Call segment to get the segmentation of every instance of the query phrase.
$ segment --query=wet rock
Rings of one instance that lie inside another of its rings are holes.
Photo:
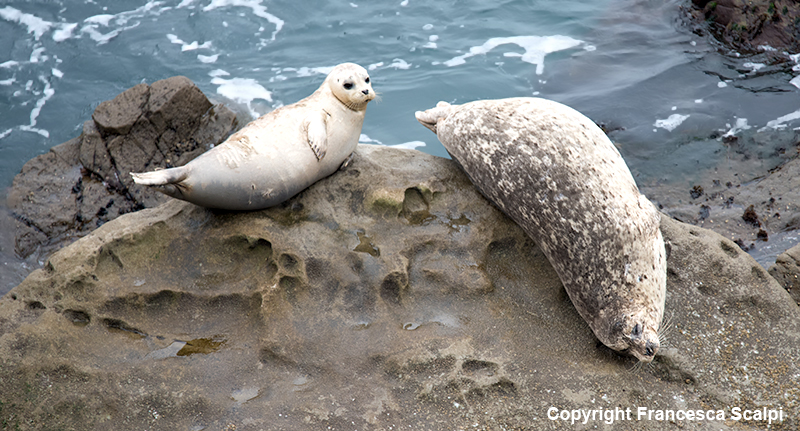
[[[716,39],[737,51],[745,53],[759,52],[759,46],[769,46],[778,50],[787,50],[793,52],[800,50],[800,28],[797,24],[800,19],[800,5],[794,0],[778,0],[774,1],[762,0],[745,1],[741,0],[692,0],[692,15],[701,23],[705,23]]]
[[[225,139],[235,126],[235,115],[224,106],[213,106],[197,87],[187,78],[178,76],[150,84],[140,84],[101,104],[96,108],[91,121],[85,121],[81,135],[28,162],[14,180],[7,200],[16,222],[15,252],[24,258],[38,251],[44,257],[61,246],[85,235],[97,227],[123,214],[160,204],[169,199],[150,189],[132,186],[129,172],[152,170],[156,167],[183,164]]]
[[[750,206],[746,208],[741,218],[746,222],[754,227],[760,227],[761,223],[757,214],[754,208],[754,205],[750,205]]]
[[[696,199],[703,195],[704,193],[703,187],[699,185],[695,185],[690,192],[692,199]]]
[[[236,213],[212,211],[177,200],[119,217],[60,251],[0,301],[0,418],[11,427],[34,429],[57,422],[62,428],[179,429],[574,429],[568,421],[547,419],[548,409],[627,408],[724,410],[727,421],[676,423],[694,429],[764,429],[766,421],[731,421],[731,408],[782,408],[787,418],[770,429],[796,429],[800,415],[800,398],[794,378],[800,371],[800,309],[781,286],[734,243],[710,231],[663,217],[662,230],[670,247],[667,298],[668,339],[651,366],[635,367],[634,360],[601,346],[575,310],[544,254],[519,228],[483,199],[453,162],[414,151],[360,145],[350,166],[323,180],[281,206],[257,212]],[[621,427],[673,430],[676,422],[634,419]],[[604,426],[596,420],[586,427]]]
[[[800,305],[800,245],[798,245],[777,256],[776,263],[769,270],[769,274],[774,277],[777,282],[786,289],[795,301]]]
[[[664,207],[664,211],[676,218],[714,231],[728,238],[741,240],[743,245],[748,244],[747,249],[753,251],[761,263],[767,268],[773,264],[776,255],[796,245],[797,230],[800,226],[800,158],[790,159],[761,178],[740,178],[741,184],[726,183],[712,178],[703,183],[704,195],[695,200],[679,199],[671,196],[668,190],[661,188],[643,188],[648,197],[658,197]],[[800,135],[792,130],[791,134],[796,141]],[[774,251],[766,252],[761,249],[768,246]],[[755,242],[761,242],[755,247],[751,246]]]

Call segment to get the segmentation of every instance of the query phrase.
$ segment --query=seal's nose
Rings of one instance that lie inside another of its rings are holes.
[[[369,93],[369,89],[365,89],[363,90],[362,91],[362,92],[364,95],[368,95]]]
[[[649,357],[654,355],[656,350],[658,349],[659,345],[650,341],[647,341],[645,345],[645,355]]]

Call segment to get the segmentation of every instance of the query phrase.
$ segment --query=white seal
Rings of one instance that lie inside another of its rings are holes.
[[[640,193],[630,172],[618,151],[602,131],[587,117],[562,104],[538,98],[513,98],[500,100],[488,100],[456,105],[441,102],[433,109],[416,113],[417,120],[433,131],[479,190],[522,228],[539,246],[552,264],[577,310],[603,344],[617,351],[627,351],[643,362],[651,362],[660,345],[659,332],[665,306],[666,266],[665,247],[659,227],[660,216],[653,204]]]
[[[335,67],[322,84],[312,95],[296,103],[279,108],[253,121],[219,145],[191,161],[184,166],[144,173],[131,173],[135,183],[154,187],[167,195],[205,207],[232,210],[253,210],[266,208],[283,202],[319,180],[332,174],[343,164],[357,147],[368,102],[375,98],[368,73],[360,65],[345,63]]]

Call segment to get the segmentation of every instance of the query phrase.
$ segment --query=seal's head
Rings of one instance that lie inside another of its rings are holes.
[[[633,314],[625,314],[609,323],[606,331],[595,331],[601,342],[612,349],[631,354],[643,362],[651,362],[660,346],[658,331],[661,319],[650,318],[645,311]]]
[[[353,63],[344,63],[336,66],[328,75],[323,85],[327,85],[334,96],[342,103],[349,108],[355,111],[361,111],[365,110],[368,102],[374,99],[376,95],[371,85],[371,81],[368,72],[362,67]]]

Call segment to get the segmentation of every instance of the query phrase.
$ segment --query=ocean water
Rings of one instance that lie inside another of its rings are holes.
[[[53,0],[46,2],[7,0],[0,3],[0,190],[7,188],[26,161],[75,136],[98,104],[139,83],[180,75],[188,76],[214,101],[225,103],[253,117],[305,97],[317,88],[332,66],[349,60],[368,68],[380,100],[369,105],[361,142],[417,149],[435,155],[448,156],[434,135],[415,121],[414,112],[434,106],[439,100],[461,103],[479,99],[527,96],[550,98],[576,108],[607,128],[644,192],[664,206],[677,205],[692,184],[716,175],[723,179],[735,176],[741,183],[762,176],[784,160],[778,152],[763,151],[745,159],[730,156],[723,137],[736,135],[744,146],[757,134],[775,131],[775,147],[794,145],[800,126],[800,53],[784,53],[764,45],[760,54],[745,58],[727,51],[693,28],[682,9],[689,1],[593,0],[421,1],[417,0],[363,1],[180,0],[134,1]],[[6,269],[11,259],[4,247]]]

